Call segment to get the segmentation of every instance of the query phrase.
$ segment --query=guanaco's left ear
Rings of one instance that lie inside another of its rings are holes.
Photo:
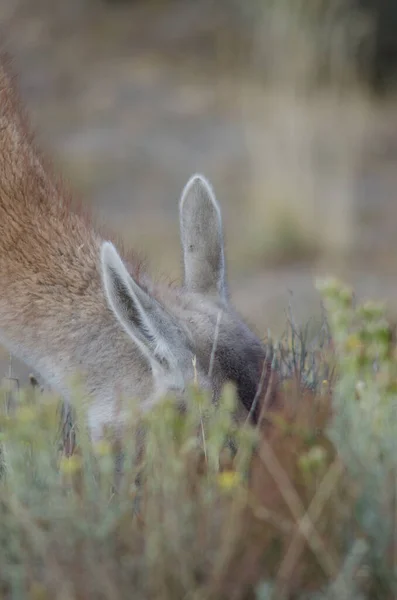
[[[202,175],[194,175],[188,182],[184,188],[180,202],[180,230],[184,264],[184,284],[187,289],[207,295],[217,297],[223,301],[227,301],[227,296],[224,251],[221,212],[211,187],[207,180]]]
[[[175,361],[172,346],[178,339],[179,333],[177,328],[162,306],[143,289],[128,272],[115,247],[109,242],[103,242],[101,249],[101,264],[103,285],[108,304],[120,324],[150,362],[154,368],[158,363],[172,365]]]

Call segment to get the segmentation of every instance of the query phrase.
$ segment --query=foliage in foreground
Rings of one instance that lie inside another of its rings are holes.
[[[356,306],[352,292],[336,283],[328,282],[321,287],[329,317],[333,343],[327,338],[325,323],[311,347],[305,333],[298,330],[290,317],[287,335],[279,344],[269,344],[274,369],[280,380],[276,392],[261,399],[264,419],[259,430],[233,420],[235,404],[233,389],[227,387],[218,406],[212,407],[207,397],[192,388],[186,414],[179,413],[170,398],[140,422],[131,412],[131,425],[121,446],[104,441],[93,447],[84,429],[84,404],[75,393],[79,444],[71,456],[66,455],[59,443],[58,399],[27,391],[11,411],[5,398],[1,417],[2,473],[0,484],[0,595],[5,598],[60,599],[220,599],[225,598],[267,600],[271,598],[332,599],[391,598],[395,592],[396,488],[395,412],[397,388],[397,356],[393,336],[382,307],[371,304]]]

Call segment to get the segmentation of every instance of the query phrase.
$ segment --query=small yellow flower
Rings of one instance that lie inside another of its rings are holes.
[[[353,334],[351,334],[346,340],[346,346],[345,344],[346,351],[352,351],[357,350],[362,347],[362,345],[357,335]]]
[[[82,462],[81,457],[77,455],[73,455],[69,457],[62,457],[60,463],[60,471],[65,475],[72,475],[78,472],[81,468]]]
[[[321,446],[313,446],[308,452],[308,457],[312,463],[313,464],[320,465],[324,463],[327,457],[327,453],[325,449]]]
[[[104,457],[105,456],[109,456],[112,452],[111,444],[105,440],[103,440],[94,445],[94,449],[96,455]]]
[[[30,598],[33,600],[46,600],[48,597],[47,591],[46,589],[41,583],[37,582],[33,582],[30,588]]]
[[[299,457],[298,463],[301,469],[307,472],[319,469],[321,467],[325,464],[327,457],[327,452],[323,447],[319,446],[314,446],[307,452]]]
[[[17,417],[17,421],[21,423],[28,423],[33,422],[36,418],[36,412],[32,406],[24,405],[26,406],[22,406],[18,409],[16,417]]]
[[[236,471],[226,470],[218,474],[218,482],[221,488],[228,491],[236,487],[240,484],[240,475]]]

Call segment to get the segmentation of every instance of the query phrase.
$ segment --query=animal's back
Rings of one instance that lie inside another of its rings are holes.
[[[36,352],[38,339],[54,344],[53,338],[62,336],[66,342],[68,335],[72,334],[70,323],[78,324],[83,318],[85,326],[93,318],[98,319],[101,310],[107,311],[101,287],[99,256],[100,239],[83,216],[71,210],[71,199],[60,181],[54,177],[50,165],[45,163],[37,149],[8,68],[7,57],[2,57],[0,64],[0,303],[0,337],[10,346],[24,346],[27,352]],[[29,361],[29,356],[24,356],[25,360]]]
[[[0,62],[0,206],[1,250],[2,272],[6,272],[13,262],[22,269],[26,266],[27,270],[42,271],[51,261],[51,254],[57,249],[54,266],[65,261],[72,267],[76,251],[74,246],[75,242],[90,244],[94,241],[92,232],[82,217],[72,212],[70,196],[55,177],[48,163],[46,164],[34,144],[34,139],[17,94],[12,77],[8,74],[7,63],[4,58]],[[48,282],[52,284],[51,273],[47,272]]]

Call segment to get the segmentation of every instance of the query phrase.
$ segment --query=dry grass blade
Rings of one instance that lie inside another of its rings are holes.
[[[264,464],[271,475],[281,494],[298,525],[301,523],[301,534],[299,534],[299,539],[302,534],[304,538],[313,551],[329,579],[334,579],[339,571],[338,562],[336,558],[329,553],[323,541],[317,532],[315,527],[306,513],[305,509],[298,495],[287,474],[278,460],[270,444],[263,438],[259,453],[259,457]]]
[[[280,566],[276,580],[276,589],[280,599],[286,597],[289,590],[289,583],[293,571],[305,544],[306,543],[311,544],[311,539],[315,530],[315,525],[321,516],[322,511],[334,490],[337,483],[344,471],[344,467],[338,457],[329,467],[307,511],[299,521],[296,526],[296,530],[287,552]],[[326,566],[329,574],[334,572],[337,560],[333,557],[324,555],[324,546],[320,539],[312,545],[313,552],[314,550],[323,552],[322,564]]]

